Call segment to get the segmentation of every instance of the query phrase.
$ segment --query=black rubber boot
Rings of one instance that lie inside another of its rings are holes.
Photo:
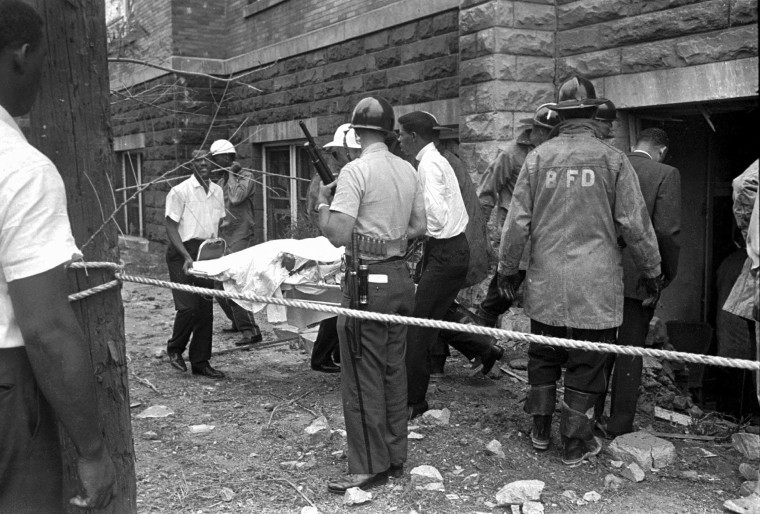
[[[556,395],[556,384],[545,384],[543,385],[533,385],[529,391],[524,407],[524,411],[533,416],[533,423],[531,431],[531,441],[534,448],[539,451],[544,451],[548,448],[551,438],[551,429],[552,415],[555,409]]]
[[[476,324],[486,327],[495,328],[499,317],[494,315],[487,312],[479,306],[478,307],[475,313],[472,313],[472,317]]]
[[[599,395],[566,388],[562,405],[560,428],[563,444],[563,463],[569,466],[576,466],[589,457],[598,454],[602,447],[601,440],[593,435],[595,405]]]

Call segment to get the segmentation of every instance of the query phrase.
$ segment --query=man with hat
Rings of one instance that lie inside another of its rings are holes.
[[[516,181],[527,154],[548,139],[550,131],[559,123],[559,115],[549,107],[554,104],[543,104],[536,109],[533,118],[519,120],[522,124],[529,124],[530,128],[524,129],[515,140],[509,142],[506,147],[500,151],[483,174],[478,187],[478,195],[482,206],[483,218],[488,222],[495,206],[497,206],[494,241],[499,242],[504,221],[508,211]],[[512,302],[502,297],[498,292],[497,277],[495,273],[486,295],[475,314],[475,320],[485,326],[495,326],[499,316],[508,310]],[[524,276],[525,263],[521,268]]]
[[[251,171],[243,169],[237,161],[235,148],[228,140],[220,139],[213,142],[210,148],[210,156],[213,163],[213,174],[219,177],[217,184],[222,188],[225,208],[225,216],[219,229],[219,236],[225,240],[229,254],[254,246],[254,205],[255,181]],[[233,300],[217,297],[217,301],[227,317],[232,323],[231,330],[241,332],[242,338],[234,344],[240,346],[262,342],[262,335],[252,312],[244,308]],[[217,287],[221,288],[221,283],[217,282]]]
[[[599,128],[601,129],[600,138],[603,139],[608,139],[614,137],[613,125],[616,119],[616,108],[613,102],[607,99],[597,107],[597,111],[594,117],[595,120],[599,122]]]
[[[436,119],[429,112],[415,111],[400,117],[398,121],[400,127],[399,142],[401,150],[408,156],[413,156],[418,163],[417,171],[423,191],[427,225],[422,275],[418,283],[415,298],[414,317],[441,320],[454,301],[466,278],[470,254],[465,231],[469,219],[454,171],[449,163],[438,151],[433,142],[438,124]],[[410,419],[428,409],[425,399],[430,377],[429,358],[431,348],[438,336],[439,329],[412,326],[408,329],[406,365]]]
[[[346,264],[350,271],[344,282],[343,307],[365,303],[366,311],[411,316],[414,303],[414,286],[404,259],[407,240],[425,234],[425,208],[421,188],[413,166],[390,153],[385,143],[386,136],[393,131],[395,118],[392,107],[381,97],[368,97],[359,101],[354,109],[351,123],[362,145],[362,156],[343,167],[338,177],[333,198],[332,184],[320,186],[318,210],[320,229],[334,246],[346,246]],[[407,325],[351,318],[341,315],[337,318],[341,355],[341,387],[347,439],[348,477],[328,483],[328,491],[341,494],[351,487],[369,488],[387,482],[388,476],[401,477],[407,456],[407,391],[404,358],[406,351]],[[366,291],[366,299],[358,295],[359,289]],[[352,274],[356,269],[367,274]]]
[[[526,242],[531,241],[523,308],[531,320],[531,333],[547,336],[613,343],[623,315],[623,277],[621,249],[617,242],[618,232],[625,238],[641,277],[640,284],[650,297],[658,296],[661,284],[660,257],[654,232],[635,173],[624,153],[600,140],[594,115],[603,100],[597,99],[593,85],[583,77],[573,77],[561,86],[557,105],[551,106],[561,117],[557,136],[547,141],[528,155],[518,178],[501,240],[498,274],[499,289],[506,299],[513,300],[521,281],[519,265]],[[562,462],[570,467],[601,451],[601,441],[593,435],[595,401],[606,389],[605,354],[583,350],[569,350],[533,342],[529,348],[528,378],[531,387],[523,409],[533,416],[531,439],[535,450],[544,451],[550,444],[552,415],[555,409],[556,383],[561,376],[563,363],[567,366],[564,382],[565,390],[561,412]]]

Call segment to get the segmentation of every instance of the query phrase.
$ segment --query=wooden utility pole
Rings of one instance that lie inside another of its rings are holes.
[[[103,1],[79,0],[27,0],[45,19],[44,36],[48,55],[39,96],[30,116],[30,141],[55,163],[65,184],[73,234],[87,261],[119,262],[118,233],[113,222],[83,247],[116,207],[111,186],[115,165],[111,142],[105,15]],[[97,398],[106,442],[116,467],[119,495],[108,508],[96,512],[121,513],[136,513],[135,461],[129,407],[128,375],[124,331],[124,313],[119,288],[113,288],[72,304],[89,345],[97,386]],[[63,434],[64,482],[64,500],[66,512],[83,512],[67,504],[68,499],[79,492],[73,446]],[[72,293],[113,280],[112,271],[78,271],[70,271]]]

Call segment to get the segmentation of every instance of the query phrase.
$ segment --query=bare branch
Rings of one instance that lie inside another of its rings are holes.
[[[141,60],[128,58],[118,58],[109,58],[107,62],[128,63],[151,67],[176,74],[181,75],[201,77],[220,82],[228,83],[234,83],[245,86],[258,92],[263,91],[247,83],[240,82],[240,78],[241,78],[260,70],[257,69],[253,70],[234,76],[228,78],[224,78],[204,73],[173,69],[173,68],[156,64]]]

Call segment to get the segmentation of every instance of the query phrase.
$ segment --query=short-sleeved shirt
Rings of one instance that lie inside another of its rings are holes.
[[[40,152],[29,144],[8,112],[0,106],[0,348],[24,347],[24,342],[14,314],[8,290],[8,283],[43,273],[82,256],[75,244],[66,207],[66,196],[63,182],[52,162]]]
[[[223,191],[219,185],[210,181],[207,193],[194,175],[169,190],[166,200],[165,216],[179,223],[178,230],[183,242],[193,239],[205,239],[217,237],[220,220],[225,216]]]
[[[448,161],[440,154],[432,142],[421,149],[416,156],[419,176],[423,189],[427,224],[426,235],[438,239],[446,239],[454,237],[464,232],[467,226],[469,219],[455,173]]]
[[[339,175],[336,187],[336,193],[329,210],[343,213],[356,219],[354,231],[362,235],[389,240],[399,239],[406,234],[412,211],[424,212],[424,200],[416,171],[408,162],[392,154],[384,143],[374,143],[365,148],[359,158],[345,165]]]

